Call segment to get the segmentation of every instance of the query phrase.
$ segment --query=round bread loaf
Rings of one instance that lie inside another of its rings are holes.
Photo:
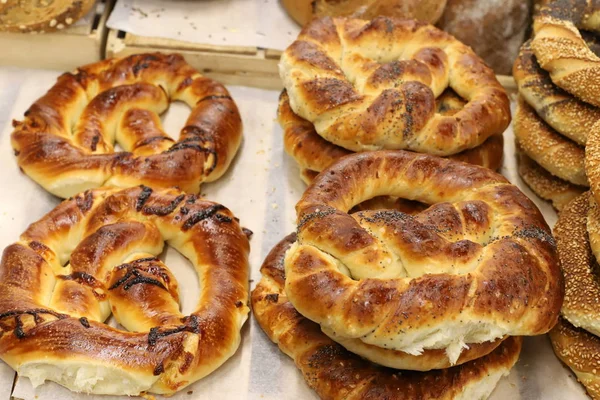
[[[298,239],[286,254],[286,293],[293,306],[304,316],[321,325],[322,329],[348,339],[358,339],[367,344],[417,355],[428,349],[445,349],[451,362],[457,361],[466,343],[480,343],[514,335],[533,335],[545,333],[555,325],[563,296],[563,283],[553,239],[541,213],[527,197],[500,175],[484,168],[431,156],[402,151],[379,151],[356,154],[345,157],[321,173],[307,190],[297,205]],[[395,211],[372,211],[347,214],[348,210],[365,200],[382,195],[395,196],[432,205],[414,217]]]
[[[299,314],[289,301],[284,290],[285,274],[284,261],[285,255],[296,239],[294,235],[289,235],[270,252],[261,268],[262,278],[253,292],[251,300],[255,318],[270,339],[279,346],[280,350],[292,358],[303,375],[308,385],[323,399],[331,400],[354,399],[384,399],[407,400],[417,399],[430,400],[484,399],[490,395],[500,378],[508,373],[517,360],[521,349],[521,338],[511,337],[506,339],[489,354],[455,367],[425,372],[403,371],[380,367],[352,353],[323,334],[318,325]],[[445,355],[437,351],[426,351],[422,356],[404,356],[413,363],[432,363],[437,357],[447,364]]]
[[[5,248],[0,265],[0,358],[36,386],[49,379],[78,392],[117,395],[139,395],[143,392],[171,394],[212,372],[235,353],[241,338],[240,330],[248,315],[248,239],[231,212],[223,206],[174,189],[153,190],[147,187],[124,189],[106,188],[87,191],[63,202],[38,221],[30,225],[17,242]],[[165,264],[156,257],[162,253],[165,240],[188,259],[198,275],[201,291],[196,309],[188,317],[181,314],[176,279]],[[111,313],[127,331],[104,324]]]
[[[0,31],[17,32],[32,32],[41,33],[64,29],[70,26],[87,13],[97,1],[95,0],[56,0],[46,1],[0,0]]]

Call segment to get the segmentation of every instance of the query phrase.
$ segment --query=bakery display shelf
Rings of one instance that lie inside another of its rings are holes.
[[[277,65],[282,52],[278,50],[246,46],[221,46],[160,38],[140,36],[123,31],[109,29],[106,47],[106,57],[121,57],[133,54],[158,51],[167,53],[174,52],[183,54],[188,62],[208,76],[230,85],[239,85],[279,91],[282,87]],[[498,80],[509,92],[516,92],[517,88],[512,76],[502,75],[497,75]]]
[[[24,33],[14,33],[0,32],[0,49],[2,49],[2,57],[0,57],[0,65],[13,66],[28,68],[39,68],[65,70],[72,70],[78,66],[94,62],[104,58],[107,30],[106,21],[116,0],[99,0],[95,6],[94,14],[83,18],[81,22],[63,30],[44,34]]]

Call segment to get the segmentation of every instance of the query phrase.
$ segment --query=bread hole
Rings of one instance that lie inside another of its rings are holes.
[[[190,107],[186,103],[179,101],[173,101],[165,112],[160,116],[164,132],[168,134],[173,140],[178,140],[179,133],[185,125],[190,113]]]

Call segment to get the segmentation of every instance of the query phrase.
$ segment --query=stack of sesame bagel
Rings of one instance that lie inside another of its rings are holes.
[[[519,158],[519,173],[523,179],[537,195],[552,202],[553,206],[559,211],[590,186],[589,173],[586,173],[585,160],[586,147],[593,141],[594,126],[600,119],[600,101],[595,88],[600,72],[600,45],[594,33],[600,31],[599,10],[595,2],[587,0],[553,0],[545,2],[534,18],[532,39],[523,45],[513,67],[513,75],[520,91],[513,124]]]

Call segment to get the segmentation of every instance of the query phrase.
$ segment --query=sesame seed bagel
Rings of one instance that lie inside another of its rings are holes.
[[[519,96],[513,122],[513,129],[517,144],[525,154],[553,175],[576,185],[589,186],[585,168],[585,150],[574,142],[559,134],[547,124],[535,113],[534,109],[525,102],[523,98]]]
[[[290,302],[304,316],[321,325],[322,329],[348,339],[358,339],[367,344],[417,355],[429,349],[445,349],[451,362],[458,359],[465,343],[482,343],[507,336],[544,334],[555,324],[563,297],[562,279],[551,233],[541,213],[527,197],[500,175],[485,168],[432,156],[403,151],[375,151],[346,156],[321,173],[307,190],[297,205],[298,240],[286,254],[286,293]],[[413,216],[394,210],[347,213],[358,203],[385,194],[431,205],[427,209]]]
[[[310,184],[316,175],[340,158],[353,152],[329,142],[317,134],[312,123],[300,117],[291,109],[287,92],[283,91],[279,99],[278,120],[284,131],[284,149],[299,165],[301,169],[301,178],[305,183]],[[447,157],[448,158],[473,164],[496,170],[501,167],[503,155],[503,135],[495,135],[488,139],[480,146]],[[451,90],[446,90],[436,101],[437,112],[441,115],[453,115],[460,111],[466,103]]]
[[[590,131],[588,135],[588,140],[585,149],[585,170],[589,180],[591,191],[596,199],[597,202],[600,202],[600,120]]]
[[[600,28],[600,5],[597,0],[554,0],[549,2],[534,16],[532,48],[537,60],[542,68],[548,71],[553,82],[558,86],[586,102],[596,106],[600,106],[600,58],[590,49],[579,31],[581,29],[598,32]]]
[[[403,371],[380,367],[347,350],[339,344],[333,341],[321,331],[319,325],[309,320],[296,311],[288,299],[284,290],[285,274],[284,262],[285,254],[297,239],[293,233],[285,238],[270,251],[261,268],[262,278],[252,293],[251,299],[254,316],[271,341],[278,344],[280,350],[293,359],[309,386],[324,400],[349,400],[386,399],[405,400],[420,399],[424,400],[443,399],[484,399],[488,397],[501,377],[507,374],[518,359],[522,338],[511,337],[492,345],[493,349],[485,348],[486,355],[454,367],[425,372]],[[429,366],[449,365],[444,352],[428,351],[420,356],[403,355],[413,365]],[[464,354],[476,355],[474,347]],[[391,356],[392,351],[384,350]]]
[[[503,133],[510,121],[510,110],[508,96],[490,68],[468,47],[450,35],[430,25],[409,20],[378,17],[370,21],[347,18],[324,18],[312,21],[302,30],[297,40],[284,51],[279,65],[280,75],[290,99],[290,106],[295,113],[314,124],[316,132],[326,140],[351,151],[387,149],[404,149],[443,156],[451,155],[481,145],[487,138]],[[445,116],[436,112],[435,99],[449,87],[468,103],[455,115]]]
[[[526,42],[522,47],[513,67],[513,76],[518,86],[519,93],[528,104],[533,107],[539,117],[559,133],[581,145],[585,145],[588,133],[592,127],[600,118],[600,109],[582,101],[553,84],[548,73],[541,68],[537,62],[530,46],[530,42]]]
[[[587,190],[585,187],[575,185],[556,177],[545,170],[521,151],[517,151],[518,167],[518,172],[521,178],[534,193],[541,198],[550,201],[555,209],[560,212],[569,202]]]
[[[597,250],[598,246],[600,226],[600,211],[593,197],[587,192],[574,199],[560,214],[554,230],[557,243],[557,247],[565,282],[565,297],[561,312],[562,316],[575,326],[582,328],[596,335],[600,335],[600,283],[597,278],[598,263],[592,251],[591,242]]]
[[[561,361],[567,365],[575,374],[579,382],[583,384],[591,398],[595,400],[600,399],[600,338],[580,328],[576,328],[563,318],[559,318],[559,322],[549,333],[550,339],[555,353]]]

